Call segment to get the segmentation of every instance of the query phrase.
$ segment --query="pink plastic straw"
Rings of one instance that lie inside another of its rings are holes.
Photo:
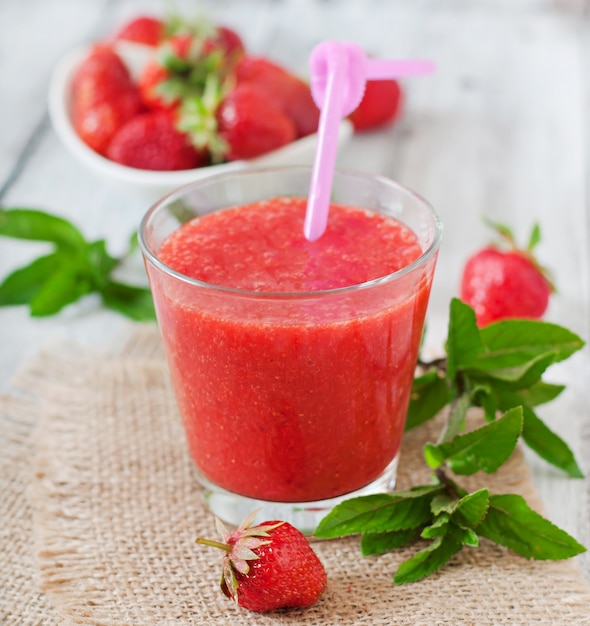
[[[314,241],[323,235],[327,225],[328,212],[338,145],[338,132],[341,120],[357,108],[363,97],[367,80],[386,79],[428,73],[434,71],[434,64],[427,60],[388,60],[368,58],[360,46],[352,42],[326,41],[315,47],[310,57],[311,90],[314,100],[320,111],[318,136],[304,226],[304,235],[310,241]]]

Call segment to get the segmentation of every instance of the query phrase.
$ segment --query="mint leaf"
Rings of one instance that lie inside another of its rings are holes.
[[[407,491],[402,491],[385,494],[378,494],[358,497],[347,500],[339,504],[322,519],[315,531],[314,536],[318,538],[335,538],[359,533],[370,532],[396,531],[419,527],[431,519],[430,502],[433,496],[443,488],[439,485],[413,488]]]
[[[493,422],[472,432],[454,437],[451,441],[445,442],[438,445],[426,444],[424,454],[426,461],[431,468],[436,469],[444,462],[448,463],[453,472],[457,474],[472,474],[478,471],[489,473],[496,471],[513,453],[522,429],[523,418],[521,408],[517,407],[506,412],[504,416]]]
[[[21,239],[54,243],[55,249],[53,253],[40,257],[29,264],[12,272],[0,284],[0,306],[7,306],[28,304],[31,316],[47,316],[55,314],[87,294],[94,292],[100,293],[104,305],[135,320],[156,320],[150,289],[123,284],[112,280],[111,275],[121,260],[113,257],[109,254],[104,240],[88,242],[74,225],[64,219],[45,212],[32,209],[5,209],[0,206],[0,235]],[[137,247],[137,233],[133,233],[129,243],[129,253]]]
[[[29,303],[47,280],[49,276],[58,270],[69,257],[62,252],[53,252],[55,253],[40,257],[28,265],[18,269],[9,274],[0,285],[0,306],[21,305]]]
[[[527,397],[526,393],[514,393],[503,391],[498,393],[498,401],[501,409],[511,406],[522,405],[524,421],[522,435],[524,442],[544,460],[565,472],[572,478],[583,478],[584,476],[569,446],[538,417],[531,407],[524,403],[521,399]],[[562,387],[545,385],[536,388],[531,398],[534,401],[542,400],[548,396],[561,391]]]
[[[440,535],[426,548],[418,552],[412,557],[401,564],[398,568],[394,576],[394,584],[402,584],[419,580],[425,577],[444,566],[450,559],[453,556],[460,551],[462,547],[462,543],[456,540],[453,536],[447,535]]]
[[[109,282],[109,276],[112,271],[118,264],[118,260],[109,255],[106,249],[106,243],[103,239],[87,244],[84,249],[83,260],[85,272],[86,270],[90,276],[96,289],[101,287]]]
[[[15,238],[39,241],[52,242],[63,248],[78,249],[85,246],[85,240],[80,231],[67,220],[38,210],[17,208],[7,209],[0,207],[0,235]]]
[[[485,518],[478,528],[478,534],[506,547],[527,558],[533,558],[541,560],[557,560],[570,558],[587,550],[567,533],[531,509],[520,495],[512,494],[490,496],[490,508]]]
[[[407,431],[420,425],[432,418],[443,408],[449,403],[450,399],[449,389],[446,380],[437,374],[437,370],[431,370],[423,375],[414,379],[410,402],[405,426],[405,430]]]
[[[541,457],[546,461],[567,473],[570,477],[583,479],[584,475],[576,461],[573,453],[567,444],[555,433],[528,407],[524,406],[524,424],[522,436],[525,443]]]
[[[468,374],[473,376],[475,371],[475,379],[478,380],[477,374],[483,372],[487,381],[491,384],[500,384],[507,388],[516,389],[523,389],[537,383],[547,368],[558,360],[558,351],[552,351],[547,353],[541,354],[533,357],[524,362],[516,364],[511,367],[488,369],[487,367],[482,370],[479,366],[482,364],[489,366],[491,362],[482,359],[475,366],[470,369]]]
[[[66,266],[60,268],[49,277],[35,295],[30,302],[30,311],[32,316],[49,316],[58,312],[68,305],[76,301],[83,295],[90,293],[93,287],[87,277],[80,275],[75,267]]]
[[[463,526],[474,528],[478,526],[484,518],[488,510],[490,497],[488,488],[483,488],[461,498],[458,502],[452,514],[453,519],[456,520]]]
[[[583,347],[584,343],[582,339],[571,331],[555,324],[536,320],[504,320],[488,325],[480,330],[480,336],[486,351],[477,358],[477,367],[486,371],[507,369],[521,365],[540,356],[553,353],[556,362],[564,360]]]
[[[430,525],[425,527],[421,533],[421,537],[427,539],[431,539],[447,533],[449,526],[451,517],[448,514],[444,513],[435,518],[434,522]]]
[[[440,438],[441,441],[449,441],[465,428],[467,412],[471,404],[470,398],[468,394],[461,394],[455,401],[451,403],[451,409],[447,421]]]
[[[515,398],[519,398],[520,400],[513,399],[512,407],[518,404],[525,404],[532,407],[547,403],[555,399],[565,389],[565,385],[561,385],[546,383],[541,380],[527,388],[516,392]]]
[[[455,378],[458,370],[463,369],[478,358],[484,350],[473,309],[455,297],[451,302],[447,346],[447,375],[452,382]]]
[[[382,554],[402,547],[413,541],[417,535],[417,530],[413,528],[397,531],[375,532],[369,532],[362,535],[361,540],[361,552],[363,556],[367,556],[377,554]]]
[[[107,308],[117,311],[136,321],[155,321],[156,317],[154,305],[151,292],[148,288],[139,287],[113,282],[109,282],[100,292],[103,302]]]

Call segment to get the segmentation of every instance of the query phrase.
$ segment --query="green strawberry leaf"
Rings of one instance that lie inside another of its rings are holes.
[[[512,494],[491,496],[489,510],[484,520],[477,528],[478,534],[506,547],[527,558],[532,558],[542,560],[557,560],[570,558],[587,550],[567,533],[531,509],[521,495]]]
[[[318,538],[336,538],[358,533],[371,532],[396,531],[419,527],[430,520],[430,502],[433,496],[443,488],[439,485],[417,487],[406,491],[364,496],[349,499],[339,504],[322,519],[315,531],[314,536]]]
[[[527,246],[527,252],[532,253],[535,247],[540,243],[541,239],[541,230],[539,224],[535,223],[532,230]]]
[[[394,584],[402,584],[419,580],[429,575],[442,567],[457,553],[461,550],[463,544],[451,535],[445,534],[437,537],[424,549],[418,552],[412,557],[401,564],[398,568],[394,576]]]
[[[363,556],[382,554],[402,547],[412,542],[416,537],[418,533],[416,527],[397,531],[373,532],[364,533],[361,538],[361,552]]]
[[[0,207],[0,236],[37,241],[41,241],[53,243],[62,248],[71,249],[80,249],[86,245],[85,239],[78,229],[68,221],[64,219],[39,210],[19,208],[8,209]]]
[[[421,376],[414,379],[409,407],[405,426],[405,430],[407,431],[420,425],[431,419],[443,408],[449,403],[450,397],[448,385],[445,379],[438,375],[437,371],[433,369]]]
[[[493,473],[512,455],[522,430],[523,417],[521,408],[517,407],[508,411],[499,419],[478,429],[463,435],[457,435],[451,440],[438,445],[426,444],[424,454],[427,464],[434,469],[438,468],[442,463],[446,462],[455,474],[469,475],[481,470],[487,473]]]

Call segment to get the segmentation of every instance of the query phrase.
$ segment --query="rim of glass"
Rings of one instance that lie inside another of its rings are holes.
[[[271,166],[241,170],[242,171],[213,174],[181,186],[165,195],[148,209],[141,221],[138,231],[138,240],[143,254],[150,263],[167,274],[185,283],[209,290],[257,298],[281,298],[286,299],[322,297],[328,295],[337,295],[366,289],[398,279],[410,273],[419,266],[425,264],[438,250],[442,238],[443,228],[441,219],[430,203],[417,193],[388,177],[349,169],[337,168],[334,174],[362,178],[396,188],[426,207],[430,211],[434,224],[434,236],[431,243],[416,260],[399,270],[371,280],[348,286],[323,290],[290,292],[256,291],[213,284],[187,276],[175,270],[158,258],[156,252],[152,250],[145,240],[144,233],[149,222],[154,214],[170,201],[171,197],[178,197],[197,187],[212,183],[221,182],[225,179],[231,179],[262,174],[288,172],[306,172],[311,175],[312,168],[307,166]]]

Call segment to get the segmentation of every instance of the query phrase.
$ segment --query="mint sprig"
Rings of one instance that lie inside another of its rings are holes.
[[[0,282],[0,306],[27,305],[31,315],[37,317],[54,315],[70,304],[91,293],[98,293],[105,307],[119,312],[135,320],[155,320],[155,314],[150,290],[146,287],[125,284],[115,279],[112,274],[136,247],[136,241],[132,237],[126,256],[117,259],[108,253],[105,240],[87,241],[80,231],[68,220],[40,210],[23,208],[0,208],[0,236],[32,241],[46,242],[52,245],[52,251],[13,271]]]
[[[554,399],[564,390],[563,386],[545,382],[542,377],[551,365],[568,358],[585,344],[579,337],[563,327],[542,321],[506,320],[478,329],[472,308],[454,298],[451,303],[446,357],[428,363],[420,362],[420,372],[415,378],[406,426],[407,430],[426,423],[448,405],[448,414],[438,441],[425,443],[424,460],[432,472],[432,483],[405,491],[352,498],[338,505],[321,522],[315,532],[317,538],[331,538],[360,534],[362,555],[380,554],[415,543],[422,544],[413,556],[401,563],[393,578],[396,584],[416,581],[440,569],[465,546],[475,548],[483,536],[527,558],[559,560],[571,557],[586,551],[575,539],[530,508],[523,498],[516,494],[492,494],[485,488],[468,494],[452,476],[495,472],[510,458],[521,439],[540,456],[572,477],[581,477],[582,473],[568,445],[545,425],[534,411],[534,407]],[[482,407],[486,422],[483,426],[468,431],[468,410],[473,407]]]

